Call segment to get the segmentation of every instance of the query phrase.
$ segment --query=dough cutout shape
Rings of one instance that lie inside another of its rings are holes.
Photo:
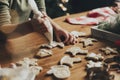
[[[95,62],[90,60],[89,62],[88,60],[87,66],[86,64],[87,69],[95,67],[103,67],[103,62]]]
[[[64,65],[55,65],[54,67],[53,65],[49,71],[47,71],[47,74],[50,74],[48,75],[53,74],[56,78],[60,79],[63,79],[68,78],[71,74],[68,66]]]
[[[69,56],[65,56],[60,60],[60,64],[63,65],[64,64],[69,66],[72,67],[74,62],[81,62],[81,58],[77,57],[79,58],[73,58]]]
[[[101,61],[105,58],[100,54],[91,53],[85,56],[87,57],[84,57],[88,60],[99,61]]]
[[[13,67],[9,66],[11,67],[0,68],[0,79],[3,80],[35,80],[35,77],[39,74],[42,69],[43,71],[43,68],[34,64],[32,65],[30,64],[33,64],[28,62],[30,61],[26,61],[26,63],[24,63],[20,66],[21,65],[17,66],[17,64],[13,63],[11,64],[12,66]],[[29,58],[26,59],[29,60]]]
[[[112,48],[108,46],[104,48],[100,48],[99,50],[103,52],[103,53],[107,55],[114,54],[118,54],[117,48]]]
[[[106,63],[110,65],[110,69],[110,70],[114,71],[118,71],[116,72],[120,73],[120,55],[116,55],[109,58],[107,58],[103,61]],[[110,64],[110,63],[111,63],[112,64]]]
[[[85,32],[73,31],[71,32],[70,33],[70,34],[77,38],[79,37],[83,37],[87,35],[86,34]]]
[[[44,44],[40,45],[40,48],[44,48],[51,49],[57,47],[64,48],[64,46],[65,46],[63,42],[59,42],[53,41],[52,43],[48,44]]]
[[[65,53],[69,53],[73,55],[71,56],[74,56],[78,54],[86,55],[88,52],[88,50],[83,50],[79,47],[75,47],[77,46],[69,48],[68,48]]]
[[[39,49],[39,51],[34,55],[37,57],[41,58],[51,56],[53,54],[52,50],[44,49]]]
[[[86,39],[81,39],[80,43],[83,43],[83,47],[92,46],[94,41],[95,42],[99,41],[93,38],[88,38]]]
[[[17,62],[16,61],[16,65],[21,66],[38,66],[37,61],[39,60],[32,58],[31,59],[26,57],[25,59],[24,57],[24,59]]]
[[[109,67],[106,65],[102,66],[104,67],[97,67],[89,68],[87,71],[86,80],[114,80],[114,78],[115,76],[109,72]]]

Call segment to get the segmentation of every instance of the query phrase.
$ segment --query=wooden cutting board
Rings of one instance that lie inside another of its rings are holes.
[[[44,36],[37,32],[33,31],[28,33],[27,33],[18,37],[9,39],[5,45],[0,46],[0,65],[1,63],[3,67],[8,66],[10,62],[15,62],[19,60],[21,60],[25,57],[33,57],[35,53],[36,53],[38,49],[40,44],[47,43],[48,43],[47,39]],[[94,45],[92,46],[86,47],[88,48],[83,48],[83,47],[81,43],[77,43],[74,45],[66,45],[63,49],[59,48],[56,48],[52,49],[53,53],[53,55],[49,57],[39,59],[38,62],[39,65],[43,67],[43,69],[41,73],[40,72],[36,78],[36,80],[59,80],[52,75],[50,76],[46,75],[46,73],[50,68],[51,66],[59,64],[60,59],[64,56],[69,54],[65,54],[65,51],[69,48],[73,46],[79,46],[80,48],[89,50],[89,52],[94,52],[98,53],[99,52],[99,48],[104,47],[107,45],[114,46],[113,44],[107,41],[103,40],[99,40],[98,42],[94,43]],[[71,75],[71,76],[64,80],[85,80],[86,73],[85,68],[87,61],[85,59],[85,55],[78,55],[75,57],[79,57],[83,60],[82,61],[81,63],[75,63],[73,67],[71,69],[70,67]],[[87,36],[89,36],[91,35],[91,31],[90,27],[92,26],[80,25],[72,25],[64,21],[67,16],[62,16],[64,17],[60,17],[53,20],[60,25],[60,26],[69,31],[69,32],[74,30],[79,31],[86,32]],[[80,13],[71,15],[68,17],[76,17],[84,15],[86,15],[86,11],[85,13]],[[119,80],[120,78],[119,74],[116,73],[116,72],[112,72],[117,76],[115,76],[115,80]],[[25,33],[27,30],[28,29],[25,29]],[[21,32],[20,34],[22,34]]]

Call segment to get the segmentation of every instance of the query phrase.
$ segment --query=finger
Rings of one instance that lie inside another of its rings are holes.
[[[72,37],[71,44],[75,45],[74,44],[76,43],[76,39],[73,35]]]
[[[35,22],[37,26],[39,26],[43,25],[43,24],[45,20],[43,18],[39,18],[34,21]]]
[[[73,46],[76,42],[76,40],[75,36],[74,36],[70,34],[69,35],[69,41],[68,39],[67,44],[73,44]]]
[[[58,42],[62,42],[61,41],[60,37],[56,34],[56,39]]]
[[[67,35],[64,35],[64,39],[63,43],[67,43],[67,42],[69,39],[69,33],[67,34],[68,33],[64,33]]]
[[[75,40],[74,36],[70,34],[69,36],[70,36],[69,44],[74,44]]]
[[[73,34],[69,34],[73,37],[73,41],[70,43],[73,44],[77,43],[77,39]]]
[[[72,40],[72,36],[70,34],[67,41],[66,40],[66,45],[69,45],[70,44]]]
[[[42,13],[45,17],[46,16],[48,15],[46,13],[42,11]]]

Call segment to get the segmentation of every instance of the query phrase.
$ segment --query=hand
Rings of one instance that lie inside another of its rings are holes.
[[[47,19],[49,19],[49,20],[51,23],[52,24],[55,35],[56,39],[58,42],[62,42],[68,45],[69,44],[74,44],[76,41],[74,36],[73,36],[65,30],[62,28],[57,24],[48,16],[44,13],[42,14],[46,15]]]
[[[75,37],[73,36],[65,30],[61,28],[55,30],[55,35],[58,42],[62,42],[68,45],[69,44],[74,44],[75,42]]]
[[[48,30],[45,24],[44,23],[45,19],[43,18],[36,18],[38,19],[34,19],[30,20],[33,21],[31,23],[35,31],[43,33],[47,32]]]

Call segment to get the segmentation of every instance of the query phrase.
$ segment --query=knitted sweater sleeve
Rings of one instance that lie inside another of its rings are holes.
[[[46,11],[45,0],[35,0],[35,1],[37,5],[39,10],[42,11]]]
[[[2,26],[2,25],[11,23],[10,18],[11,20],[9,9],[9,0],[0,0],[0,26]]]

